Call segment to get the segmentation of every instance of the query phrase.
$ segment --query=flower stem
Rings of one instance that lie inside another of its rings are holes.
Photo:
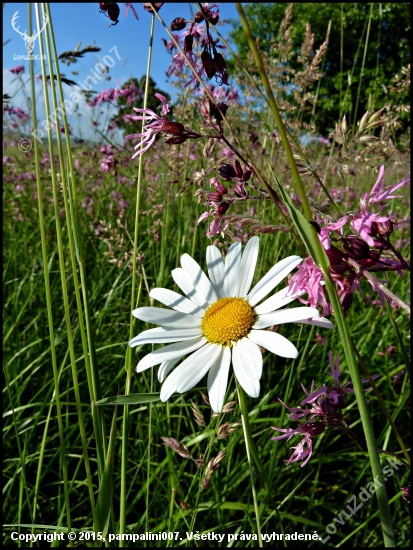
[[[252,493],[256,518],[259,546],[263,547],[261,534],[260,515],[255,487],[255,482],[252,470],[251,461],[251,455],[253,459],[260,479],[264,486],[265,494],[264,507],[269,495],[269,488],[268,479],[265,470],[264,470],[253,440],[252,435],[248,412],[247,397],[244,391],[236,380],[237,391],[241,410],[242,424],[244,433],[247,456],[251,480]]]
[[[129,406],[124,406],[122,437],[122,444],[121,459],[122,463],[121,470],[120,520],[119,523],[119,534],[126,533],[126,519],[127,477],[128,467],[127,463],[129,430]],[[140,199],[143,170],[142,159],[142,154],[139,157],[135,220],[134,243],[132,265],[132,276],[130,313],[130,326],[129,341],[133,338],[134,319],[131,313],[136,306],[136,270],[139,228]],[[145,86],[144,103],[143,108],[147,109],[152,54],[155,18],[152,14],[150,34],[150,39],[147,63],[147,69]],[[128,346],[125,363],[125,367],[127,375],[125,391],[125,396],[130,393],[132,374],[132,349]],[[141,285],[142,281],[140,280],[138,296],[139,301]],[[121,540],[119,546],[121,547],[125,546],[124,541]]]
[[[378,502],[385,547],[395,547],[395,542],[391,515],[373,428],[365,398],[361,378],[351,340],[350,332],[348,328],[334,282],[331,277],[327,258],[315,231],[311,235],[311,246],[315,261],[323,273],[327,291],[332,305],[340,337],[348,365],[352,381],[366,439],[373,477],[379,479],[381,487],[376,491]],[[304,212],[307,221],[312,221],[311,211],[304,187],[297,169],[285,127],[279,112],[262,60],[247,19],[240,3],[235,3],[253,56],[264,86],[290,166],[291,172],[301,199]],[[296,227],[302,231],[304,227]],[[302,223],[298,220],[297,225]]]

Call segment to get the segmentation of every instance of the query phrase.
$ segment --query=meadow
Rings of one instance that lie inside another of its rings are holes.
[[[3,369],[3,542],[6,546],[209,547],[341,547],[404,547],[410,544],[409,482],[410,292],[409,127],[399,119],[406,105],[365,105],[364,115],[353,123],[338,106],[336,124],[326,136],[316,130],[317,89],[328,39],[316,50],[310,31],[303,39],[302,70],[285,73],[292,47],[288,42],[291,15],[287,11],[272,51],[261,54],[249,31],[248,20],[239,4],[240,17],[252,54],[228,75],[225,60],[211,38],[219,37],[217,8],[203,4],[191,22],[176,22],[170,37],[171,71],[179,100],[149,95],[150,61],[144,90],[130,84],[88,98],[96,125],[95,141],[79,139],[68,126],[64,108],[59,122],[45,129],[42,144],[32,136],[42,121],[36,118],[35,74],[32,61],[15,73],[27,76],[28,110],[20,112],[9,97],[4,112],[3,165]],[[163,323],[145,321],[160,304],[153,295],[153,288],[185,293],[177,271],[196,274],[192,299],[205,282],[185,254],[194,259],[218,290],[208,254],[240,267],[242,250],[254,254],[259,243],[258,259],[242,263],[251,280],[246,286],[254,317],[244,334],[228,340],[221,320],[203,333],[212,349],[233,357],[219,400],[207,371],[218,366],[206,355],[191,367],[186,385],[174,375],[180,365],[162,363],[136,373],[136,366],[151,352],[179,339],[151,343],[138,335]],[[316,308],[318,312],[283,320],[283,309],[258,331],[252,328],[261,314],[252,297],[258,283],[272,267],[293,256],[302,258],[268,287],[267,298],[287,287],[296,298],[290,308]],[[47,115],[65,99],[53,35],[53,3],[35,6],[28,34],[48,15],[48,24],[37,40],[48,61],[40,63]],[[254,332],[270,334],[280,345],[280,354],[261,345],[243,359],[235,350]],[[161,25],[162,10],[157,3],[138,8],[140,18]],[[400,70],[392,85],[396,93],[410,84],[410,67]],[[258,348],[257,366],[250,363]]]

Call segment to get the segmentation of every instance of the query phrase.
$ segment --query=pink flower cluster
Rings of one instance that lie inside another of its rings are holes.
[[[301,402],[301,406],[311,405],[311,408],[289,407],[279,399],[280,403],[290,411],[289,418],[297,423],[297,428],[271,428],[276,431],[283,432],[283,435],[277,436],[271,440],[279,440],[287,438],[287,442],[295,435],[303,436],[301,442],[295,447],[292,456],[285,462],[289,464],[299,461],[303,461],[301,467],[306,466],[312,455],[312,437],[323,433],[327,427],[339,427],[343,423],[343,416],[341,411],[345,405],[346,394],[354,392],[351,380],[341,385],[339,379],[341,374],[338,354],[334,365],[332,351],[328,353],[333,385],[324,385],[315,391],[313,380],[310,394],[302,383],[301,386],[307,397]],[[362,384],[368,383],[368,379],[363,379]],[[375,379],[380,375],[373,375],[371,379]],[[363,391],[368,391],[372,387],[368,387]]]

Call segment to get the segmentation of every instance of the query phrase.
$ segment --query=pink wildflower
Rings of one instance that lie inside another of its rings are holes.
[[[20,65],[17,66],[10,69],[9,70],[12,74],[16,74],[16,75],[24,73],[24,66]]]
[[[130,7],[136,19],[139,20],[138,14],[137,13],[132,3],[125,3],[124,17],[126,17],[129,9]]]

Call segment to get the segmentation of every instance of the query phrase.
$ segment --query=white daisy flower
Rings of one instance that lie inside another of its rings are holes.
[[[231,246],[224,261],[218,248],[212,245],[207,248],[206,257],[209,279],[195,260],[185,253],[181,258],[182,268],[173,269],[171,276],[188,298],[170,290],[157,287],[150,292],[151,296],[173,310],[150,307],[142,307],[133,311],[133,315],[140,320],[161,325],[143,332],[128,342],[131,347],[146,344],[169,344],[146,355],[137,365],[136,371],[141,372],[160,363],[158,378],[162,385],[160,397],[165,402],[174,392],[183,393],[191,389],[208,373],[207,385],[211,406],[214,412],[221,412],[227,388],[229,370],[231,362],[238,382],[249,396],[257,398],[259,394],[263,360],[259,345],[284,358],[296,358],[299,352],[290,341],[278,333],[262,330],[270,326],[293,322],[311,324],[327,328],[335,328],[331,322],[319,316],[318,310],[310,307],[301,307],[279,310],[305,292],[287,296],[288,286],[263,301],[263,299],[303,260],[298,256],[291,256],[279,262],[250,290],[258,257],[259,237],[253,237],[248,242],[242,255],[240,242]],[[172,369],[184,356],[189,356],[170,374]]]

